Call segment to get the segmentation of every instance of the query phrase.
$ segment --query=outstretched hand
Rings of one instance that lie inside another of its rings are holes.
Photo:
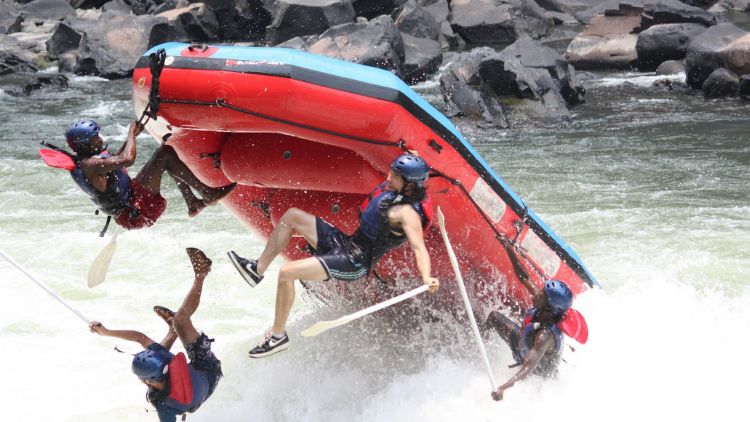
[[[437,291],[439,288],[440,284],[438,279],[434,277],[429,277],[428,279],[424,280],[424,284],[425,284],[430,287],[429,288],[429,292],[433,293]]]
[[[98,321],[91,321],[90,325],[89,323],[89,328],[92,333],[96,333],[102,336],[107,329],[104,327],[102,323]]]
[[[491,394],[492,398],[496,401],[500,401],[503,399],[503,395],[504,391],[503,387],[499,387],[497,390],[492,392]]]

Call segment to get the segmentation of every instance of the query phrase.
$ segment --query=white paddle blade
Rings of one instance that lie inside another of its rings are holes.
[[[87,286],[91,288],[95,287],[104,282],[109,267],[117,247],[116,240],[118,233],[115,233],[110,241],[100,252],[94,260],[89,270],[87,280]]]
[[[352,321],[377,311],[410,298],[416,295],[424,292],[428,290],[430,286],[422,285],[421,286],[400,295],[392,298],[380,303],[351,314],[347,315],[335,320],[327,321],[321,321],[301,332],[301,335],[307,337],[312,337],[330,329],[346,324]]]

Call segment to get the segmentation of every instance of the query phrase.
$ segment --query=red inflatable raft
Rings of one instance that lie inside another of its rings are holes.
[[[527,207],[479,155],[448,120],[394,75],[382,70],[287,49],[222,46],[195,46],[170,42],[150,49],[137,64],[133,77],[133,105],[138,116],[147,106],[152,79],[148,55],[162,48],[167,52],[159,82],[160,105],[157,120],[148,122],[147,129],[157,140],[170,133],[169,141],[182,159],[204,182],[217,187],[234,181],[240,185],[222,203],[251,229],[265,238],[288,207],[294,206],[321,217],[350,233],[357,227],[359,203],[384,179],[391,161],[407,149],[416,150],[433,168],[427,188],[436,207],[440,206],[446,218],[448,232],[457,253],[470,296],[481,315],[501,301],[515,301],[528,306],[529,297],[512,272],[509,259],[499,239],[503,236],[513,240],[529,274],[536,283],[553,278],[565,281],[576,294],[597,283],[573,251]],[[410,247],[404,246],[384,256],[367,281],[349,284],[341,282],[315,283],[316,287],[348,294],[355,288],[378,297],[380,281],[419,278]],[[433,263],[433,274],[444,284],[443,296],[452,296],[454,276],[436,223],[426,234],[426,241]],[[308,255],[301,241],[291,243],[285,254],[291,259]]]

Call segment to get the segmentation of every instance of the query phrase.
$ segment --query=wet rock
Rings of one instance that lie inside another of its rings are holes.
[[[401,35],[390,17],[384,15],[367,22],[361,22],[339,25],[328,30],[319,36],[311,37],[307,40],[309,52],[352,62],[371,66],[391,71],[399,77],[404,78],[403,63],[405,59],[404,43]]]
[[[655,71],[656,75],[674,75],[686,72],[684,64],[680,61],[672,60],[668,60],[663,62],[659,65]]]
[[[750,75],[744,75],[740,77],[739,82],[738,95],[742,98],[746,100],[750,100]]]
[[[551,29],[551,22],[545,18],[543,10],[531,0],[452,0],[450,22],[454,30],[467,44],[484,45],[506,46],[514,42],[523,35],[527,35],[533,38],[539,38],[549,34]]]
[[[126,15],[114,12],[104,12],[95,26],[87,30],[82,38],[80,47],[76,52],[76,63],[74,67],[74,73],[97,75],[109,78],[121,78],[131,76],[133,67],[144,51],[148,49],[152,30],[156,25],[167,23],[164,17]]]
[[[219,22],[213,10],[202,3],[194,3],[187,7],[170,10],[159,14],[156,16],[165,18],[171,27],[167,32],[175,35],[173,39],[178,39],[184,41],[193,41],[204,42],[219,39]]]
[[[57,59],[62,54],[71,51],[77,50],[80,44],[82,34],[78,32],[63,22],[62,22],[57,25],[54,33],[52,35],[46,42],[46,46],[49,58],[52,59]]]
[[[668,60],[679,60],[684,58],[686,54],[688,45],[695,36],[705,31],[706,27],[700,24],[683,23],[681,24],[663,24],[653,26],[637,35],[636,50],[638,58],[638,69],[642,71],[653,71],[661,63]]]
[[[356,16],[360,16],[364,17],[368,20],[384,14],[389,15],[398,7],[402,5],[407,0],[352,0],[352,3],[355,10]]]
[[[68,84],[68,79],[65,75],[59,74],[33,73],[21,72],[0,76],[0,89],[7,94],[15,96],[27,96],[35,91],[51,87],[60,88],[67,88]]]
[[[23,20],[19,7],[15,3],[3,1],[4,2],[0,2],[0,34],[4,34],[19,31],[21,28],[21,24]]]
[[[723,23],[709,28],[695,37],[688,47],[685,61],[687,80],[688,85],[696,89],[701,89],[705,81],[713,71],[722,67],[731,70],[740,75],[750,73],[742,70],[747,65],[750,54],[748,43],[747,32],[729,23]]]
[[[739,87],[739,78],[735,73],[723,68],[715,69],[704,82],[701,88],[706,98],[715,98],[738,95],[737,94]]]
[[[394,11],[394,15],[393,19],[396,26],[400,32],[408,34],[414,37],[434,40],[438,39],[440,32],[440,26],[433,16],[433,15],[418,5],[415,0],[409,0],[403,5]]]
[[[422,8],[432,15],[435,20],[439,25],[439,31],[438,40],[444,49],[461,49],[465,44],[464,42],[453,30],[448,19],[450,12],[450,8],[447,0],[419,0],[418,3]]]
[[[424,81],[437,71],[442,61],[442,55],[440,43],[434,40],[416,37],[402,33],[402,37],[405,49],[405,60],[403,64],[404,74],[404,80],[409,84],[413,84]]]
[[[716,15],[699,8],[687,5],[680,1],[673,0],[669,1],[659,1],[655,3],[647,3],[644,5],[641,26],[643,30],[654,25],[676,23],[694,23],[707,27],[715,25],[718,23]]]
[[[636,32],[640,29],[640,8],[621,7],[617,12],[613,11],[608,15],[602,15],[592,18],[588,26],[571,41],[566,50],[566,57],[576,69],[594,70],[599,69],[621,69],[633,66],[637,58],[636,48],[637,38]]]
[[[271,44],[277,44],[298,36],[319,34],[336,25],[353,22],[355,18],[355,13],[351,0],[323,0],[312,2],[308,0],[276,0],[271,24],[266,29],[266,40]]]
[[[272,16],[271,9],[261,0],[247,0],[245,1],[228,1],[220,2],[223,4],[210,3],[219,21],[221,28],[222,39],[227,40],[261,40],[266,38],[266,27],[270,25],[272,21]]]

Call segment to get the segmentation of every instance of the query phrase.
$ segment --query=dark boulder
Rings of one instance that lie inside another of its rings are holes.
[[[328,29],[337,25],[353,22],[356,16],[351,0],[323,0],[312,2],[308,0],[276,0],[273,13],[273,19],[271,23],[266,29],[266,39],[269,44],[277,44],[298,36],[321,34]]]
[[[2,1],[0,4],[0,34],[5,34],[20,31],[23,20],[19,7],[14,3],[6,1]]]
[[[738,74],[742,75],[750,72],[741,70],[750,63],[747,62],[750,57],[747,32],[729,23],[723,23],[709,28],[695,37],[688,47],[685,62],[688,85],[696,89],[701,89],[704,82],[713,71],[720,68],[725,68],[733,71]]]
[[[0,76],[0,89],[8,95],[17,96],[29,96],[32,92],[50,87],[61,88],[67,88],[68,84],[68,79],[65,75],[59,74],[35,73],[21,72]]]
[[[46,42],[47,51],[50,59],[57,59],[62,54],[71,51],[77,50],[80,44],[82,34],[78,32],[63,22],[62,22],[57,25],[54,33],[52,35]]]
[[[2,75],[19,72],[35,72],[38,70],[33,61],[34,55],[23,49],[19,42],[13,38],[0,33],[0,75]]]
[[[450,14],[450,7],[447,0],[419,0],[418,3],[424,10],[431,14],[439,26],[439,32],[438,40],[444,49],[459,49],[463,47],[465,43],[453,30],[448,19]]]
[[[317,37],[312,37],[306,41],[310,52],[388,70],[404,79],[403,63],[405,58],[405,51],[402,36],[389,16],[383,15],[369,21],[345,24],[333,27]]]
[[[679,60],[684,58],[686,54],[688,45],[695,36],[705,31],[706,27],[700,24],[686,23],[679,24],[663,24],[652,26],[638,35],[636,45],[636,50],[638,58],[638,69],[642,71],[653,71],[661,63],[668,60]]]
[[[407,0],[352,0],[352,2],[356,15],[367,18],[368,20],[384,14],[389,15],[398,7],[402,5]]]
[[[167,21],[164,17],[126,15],[113,12],[104,12],[95,26],[87,30],[82,38],[80,47],[76,52],[76,63],[73,71],[78,74],[89,74],[102,76],[108,78],[122,78],[131,75],[133,67],[142,54],[148,49],[154,27]]]
[[[69,0],[70,6],[77,9],[86,9],[101,8],[105,4],[112,0]]]
[[[166,33],[174,36],[173,40],[205,42],[220,39],[219,26],[219,22],[213,10],[202,3],[196,3],[184,8],[173,9],[156,15],[159,17],[165,18],[170,26]]]
[[[716,98],[730,96],[736,96],[739,89],[739,78],[735,73],[723,68],[715,69],[704,82],[701,88],[706,98]]]
[[[405,33],[418,38],[424,38],[433,40],[437,40],[440,34],[440,25],[435,19],[432,14],[418,5],[415,0],[409,0],[393,12],[393,19],[396,26],[400,32]]]
[[[452,0],[450,22],[454,31],[468,44],[483,45],[506,46],[513,43],[523,35],[527,35],[533,38],[539,38],[549,34],[551,30],[551,22],[544,15],[544,10],[531,0]]]
[[[409,84],[413,84],[424,81],[437,71],[442,61],[442,55],[440,43],[434,40],[416,37],[402,33],[402,37],[405,49],[405,60],[403,64],[404,74],[404,80]]]
[[[744,75],[740,77],[739,82],[738,95],[742,98],[746,100],[750,100],[750,75]]]
[[[679,1],[674,0],[670,1],[660,1],[644,5],[641,26],[643,30],[655,25],[677,23],[692,23],[699,24],[705,27],[716,25],[718,23],[716,15],[699,8],[687,5]]]

